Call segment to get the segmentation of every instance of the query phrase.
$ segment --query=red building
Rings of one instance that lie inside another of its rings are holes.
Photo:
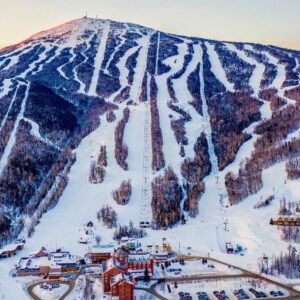
[[[16,255],[18,251],[23,250],[24,246],[24,243],[13,243],[15,244],[10,244],[6,246],[2,249],[0,249],[0,258],[5,258],[10,257]]]
[[[134,298],[134,280],[132,276],[133,275],[126,275],[123,273],[120,274],[112,277],[111,280],[111,297],[119,297],[119,300],[133,300]]]
[[[114,258],[118,261],[119,261],[122,266],[122,267],[127,273],[128,263],[128,254],[129,256],[128,252],[121,248],[117,249],[112,256]]]
[[[110,292],[112,297],[119,297],[120,300],[133,300],[134,278],[137,277],[144,276],[145,270],[148,269],[148,273],[150,277],[153,275],[153,269],[154,267],[152,254],[148,253],[129,253],[123,249],[118,249],[112,256],[112,258],[102,263],[103,267],[103,286],[104,292]]]
[[[113,244],[107,244],[109,245],[105,245],[93,246],[89,255],[92,261],[92,263],[101,263],[101,262],[109,260],[112,256],[115,251],[115,245]]]
[[[149,253],[135,253],[133,254],[129,254],[128,257],[128,267],[127,271],[133,275],[135,277],[140,276],[144,276],[144,273],[147,268],[150,276],[152,276],[154,267],[153,258],[151,254]]]
[[[122,268],[121,269],[121,265],[116,259],[112,258],[102,263],[103,267],[103,286],[104,292],[109,292],[111,291],[111,287],[110,282],[112,277],[120,274],[124,272]]]

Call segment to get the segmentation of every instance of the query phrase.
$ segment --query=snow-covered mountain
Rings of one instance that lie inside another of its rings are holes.
[[[300,120],[300,52],[276,47],[245,43],[230,43],[178,36],[157,31],[136,25],[104,20],[82,18],[37,34],[23,42],[0,51],[0,189],[1,195],[0,234],[2,245],[13,239],[20,233],[31,235],[31,249],[47,244],[60,244],[78,249],[79,227],[90,220],[97,222],[97,212],[105,205],[110,205],[117,215],[117,224],[126,225],[131,221],[137,226],[142,222],[152,224],[153,230],[149,230],[148,236],[165,234],[161,229],[169,228],[169,236],[195,248],[222,250],[224,240],[229,239],[234,243],[240,242],[249,249],[249,254],[286,248],[278,230],[268,223],[276,215],[283,197],[291,201],[299,200],[300,152],[299,124]],[[274,198],[270,205],[256,210],[268,197]],[[102,236],[112,237],[113,229],[103,229]],[[193,233],[203,236],[201,244],[194,239]],[[231,234],[222,231],[225,223]]]

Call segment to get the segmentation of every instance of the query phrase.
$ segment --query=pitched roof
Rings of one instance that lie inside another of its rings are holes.
[[[119,269],[123,268],[122,267],[121,263],[117,260],[113,258],[112,258],[108,260],[103,262],[102,264],[103,268],[103,272],[107,272],[106,271],[111,269],[115,267]]]
[[[30,252],[30,256],[36,256],[40,254],[45,254],[46,257],[48,254],[46,248],[44,246],[35,251],[31,253]]]
[[[111,285],[113,285],[119,282],[126,282],[133,285],[134,283],[134,279],[132,275],[131,274],[127,274],[121,273],[117,275],[111,277]]]
[[[17,250],[18,248],[19,247],[24,245],[24,243],[16,243],[12,244],[9,244],[5,246],[5,247],[0,250],[0,254],[2,254],[6,252],[12,252]]]
[[[121,248],[118,248],[116,252],[114,253],[117,255],[121,257],[125,257],[128,256],[128,253]]]
[[[152,259],[152,255],[149,253],[133,253],[128,255],[128,262],[139,262],[150,261]]]
[[[116,244],[112,243],[110,244],[95,246],[92,247],[91,253],[112,253],[110,254],[114,253]]]

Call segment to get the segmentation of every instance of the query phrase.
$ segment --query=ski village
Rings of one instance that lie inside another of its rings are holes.
[[[88,300],[92,299],[149,300],[155,299],[188,300],[300,299],[300,105],[300,51],[258,44],[225,42],[169,34],[134,24],[84,17],[39,33],[20,43],[0,50],[0,300]]]
[[[116,299],[124,300],[145,299],[198,299],[202,300],[215,299],[271,299],[275,298],[292,299],[298,299],[300,293],[291,286],[259,273],[245,269],[212,257],[210,253],[194,255],[191,246],[185,249],[173,248],[166,237],[151,243],[145,236],[144,229],[139,230],[135,239],[120,235],[119,242],[113,241],[107,244],[102,243],[99,233],[93,222],[90,221],[82,227],[82,235],[77,243],[87,252],[82,256],[71,253],[69,249],[60,248],[50,249],[44,246],[31,253],[26,253],[26,240],[20,240],[3,248],[0,253],[2,260],[10,261],[13,256],[18,256],[17,262],[10,271],[10,275],[13,280],[17,280],[29,297],[36,299]],[[238,245],[234,246],[227,242],[225,246],[228,255],[243,256],[245,249]],[[267,268],[268,258],[264,257],[260,262]]]

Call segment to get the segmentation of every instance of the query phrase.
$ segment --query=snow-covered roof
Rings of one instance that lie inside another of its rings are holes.
[[[34,256],[26,257],[21,258],[18,263],[18,268],[21,269],[38,269],[41,267],[61,268],[61,265],[68,264],[76,264],[77,260],[76,256],[72,255],[71,256],[69,252],[53,252],[48,256],[44,256],[38,257]]]
[[[50,269],[49,274],[54,275],[61,275],[61,272],[57,271],[53,271],[51,270]]]
[[[134,284],[134,280],[132,275],[128,274],[129,275],[122,273],[119,274],[112,277],[111,278],[111,283],[112,285],[118,282],[123,281],[128,282],[126,283]]]
[[[117,250],[115,254],[121,257],[125,257],[128,256],[128,253],[121,248],[117,249]]]
[[[121,268],[122,268],[122,267],[121,263],[117,260],[113,258],[112,258],[104,262],[103,263],[103,272],[104,272],[114,267]]]
[[[121,242],[128,242],[129,240],[130,239],[126,236],[125,236],[121,238]]]
[[[109,244],[101,245],[97,246],[99,245],[94,245],[92,248],[91,252],[94,253],[114,253],[115,249],[115,246],[117,246],[113,243]]]
[[[3,248],[0,251],[0,255],[6,252],[9,252],[16,251],[18,248],[19,247],[24,245],[24,243],[14,243],[16,244],[11,244],[7,245]]]
[[[150,261],[152,259],[152,255],[149,253],[130,253],[128,256],[128,262],[132,262],[145,261]]]
[[[49,266],[54,266],[55,264],[49,260],[48,261],[48,257],[44,257],[24,257],[19,260],[18,267],[20,269],[39,269],[40,267]]]
[[[50,259],[54,261],[57,264],[73,264],[77,262],[77,257],[73,255],[72,255],[68,252],[52,252],[50,255]]]
[[[45,247],[42,247],[37,250],[30,253],[30,256],[35,256],[41,253],[42,252],[45,254],[47,254],[47,251]]]

